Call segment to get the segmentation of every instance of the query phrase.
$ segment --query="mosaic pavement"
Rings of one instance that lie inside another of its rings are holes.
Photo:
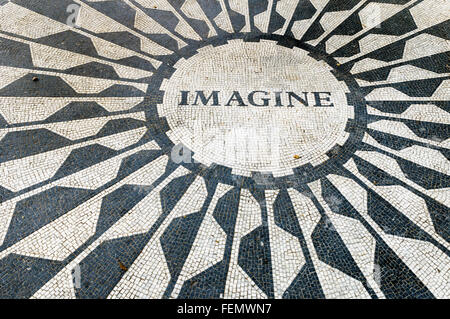
[[[450,129],[450,72],[449,59],[450,1],[443,0],[1,0],[0,9],[0,298],[450,298]]]

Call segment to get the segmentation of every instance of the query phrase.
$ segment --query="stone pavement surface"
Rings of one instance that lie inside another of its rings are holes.
[[[450,0],[1,0],[0,9],[0,298],[450,298],[450,68],[449,61]]]

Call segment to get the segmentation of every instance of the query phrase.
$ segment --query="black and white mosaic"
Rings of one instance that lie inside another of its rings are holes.
[[[0,3],[0,298],[450,298],[450,2],[444,0],[11,0]]]

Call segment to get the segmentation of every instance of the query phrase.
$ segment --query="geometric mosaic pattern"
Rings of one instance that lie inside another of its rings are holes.
[[[0,298],[450,298],[450,41],[450,8],[447,0],[244,0],[2,0],[0,10]],[[345,84],[347,102],[354,114],[345,124],[345,139],[334,143],[318,162],[289,158],[290,162],[299,163],[282,172],[240,169],[219,161],[196,158],[196,149],[190,149],[196,161],[176,163],[171,156],[179,141],[169,114],[160,112],[169,99],[167,94],[184,61],[189,61],[206,50],[219,50],[235,43],[240,48],[269,42],[276,49],[301,52],[330,69],[337,82]]]

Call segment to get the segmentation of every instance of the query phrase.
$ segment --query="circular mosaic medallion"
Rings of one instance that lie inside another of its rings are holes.
[[[292,38],[278,35],[238,33],[227,37],[213,38],[182,50],[169,67],[163,66],[160,72],[165,79],[155,78],[150,88],[159,87],[162,93],[156,116],[167,124],[166,135],[161,145],[171,145],[171,159],[180,164],[201,164],[200,170],[212,170],[213,175],[230,184],[254,183],[263,188],[274,188],[317,180],[347,160],[362,137],[367,120],[365,103],[356,93],[359,85],[351,75],[339,69],[339,63],[331,57],[321,55],[313,48],[303,45]],[[156,121],[153,110],[150,122]],[[195,165],[185,165],[195,170]]]
[[[247,42],[240,40],[232,40],[222,46],[203,46],[194,56],[180,60],[173,66],[176,70],[170,78],[164,82],[161,89],[165,92],[164,101],[158,109],[160,116],[166,118],[170,128],[169,137],[175,144],[182,143],[196,154],[194,159],[208,166],[215,163],[232,168],[234,173],[272,172],[278,175],[293,175],[292,169],[308,163],[315,166],[328,160],[327,152],[338,144],[343,145],[349,136],[346,130],[348,120],[354,117],[354,107],[348,105],[346,95],[349,91],[345,83],[336,79],[330,66],[309,56],[307,51],[297,48],[286,48],[273,41]]]

